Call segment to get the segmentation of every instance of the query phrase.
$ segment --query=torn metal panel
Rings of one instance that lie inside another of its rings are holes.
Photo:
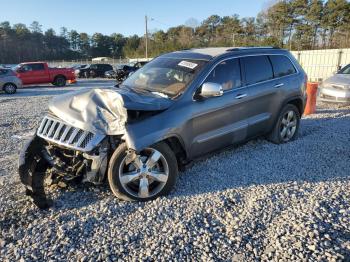
[[[127,110],[141,110],[146,111],[159,110],[163,110],[167,108],[172,104],[171,100],[159,97],[153,94],[142,95],[127,89],[117,89],[108,88],[104,89],[92,89],[70,93],[54,98],[49,105],[49,109],[52,113],[72,126],[95,133],[99,133],[109,135],[119,135],[125,133],[125,124],[127,121]]]

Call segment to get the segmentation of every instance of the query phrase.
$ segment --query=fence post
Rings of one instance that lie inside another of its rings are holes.
[[[341,68],[342,53],[343,53],[342,49],[340,49],[338,53],[338,59],[337,66],[337,70],[338,72]]]

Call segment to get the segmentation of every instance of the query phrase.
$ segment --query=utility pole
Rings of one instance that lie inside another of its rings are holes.
[[[147,60],[148,58],[148,24],[147,26],[148,21],[147,14],[145,17],[145,56]]]

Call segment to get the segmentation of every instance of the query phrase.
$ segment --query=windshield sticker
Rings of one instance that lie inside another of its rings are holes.
[[[192,69],[196,68],[198,65],[198,64],[187,61],[182,61],[177,65],[184,67]]]

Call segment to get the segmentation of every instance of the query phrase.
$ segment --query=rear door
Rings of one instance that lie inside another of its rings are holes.
[[[46,83],[50,82],[50,76],[48,71],[43,63],[34,63],[36,64],[31,64],[32,70],[32,72],[36,80],[36,83]]]
[[[248,123],[247,137],[251,137],[267,132],[271,128],[276,109],[279,105],[279,87],[280,87],[274,78],[272,65],[268,55],[255,55],[241,58],[244,78],[246,88],[249,95],[244,105],[245,117]]]
[[[247,108],[248,132],[247,131],[248,136],[255,136],[270,131],[279,112],[282,103],[286,95],[285,92],[286,88],[291,84],[290,80],[286,77],[278,75],[278,71],[274,72],[274,69],[272,65],[278,57],[274,55],[255,55],[253,56],[249,56],[242,58],[242,66],[244,74],[244,81],[250,95],[246,103]],[[287,57],[284,58],[288,59],[290,61]]]
[[[243,110],[245,102],[248,96],[245,89],[242,84],[240,65],[240,60],[236,58],[223,61],[216,66],[205,80],[204,83],[209,82],[217,83],[222,85],[224,93],[222,96],[209,98],[202,101],[198,98],[193,102],[194,112],[199,112],[193,116],[191,126],[192,124],[190,158],[192,158],[217,149],[222,148],[231,144],[245,139],[247,127],[247,123],[244,116],[245,114]]]

